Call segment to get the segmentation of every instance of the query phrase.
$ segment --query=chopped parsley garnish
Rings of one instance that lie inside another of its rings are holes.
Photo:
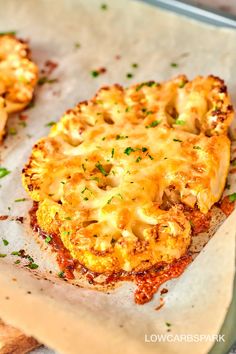
[[[85,166],[86,165],[82,164],[83,171],[85,172],[86,170]]]
[[[39,267],[36,263],[30,262],[27,266],[28,268],[33,269],[37,269]]]
[[[85,201],[88,201],[89,199],[90,198],[87,197],[83,198]]]
[[[230,189],[231,187],[231,186],[228,182],[226,185],[226,189]]]
[[[100,7],[101,9],[102,10],[107,10],[108,9],[108,5],[104,3],[103,4],[102,3]]]
[[[138,64],[137,63],[133,63],[132,66],[134,68],[138,68]]]
[[[176,142],[182,142],[182,140],[174,138],[173,141]]]
[[[121,199],[123,199],[122,195],[119,193],[120,194],[114,195],[107,201],[107,204],[110,204],[113,199],[113,198],[118,197]]]
[[[144,82],[140,84],[136,87],[136,91],[138,91],[144,87],[145,86],[151,87],[155,86],[159,86],[159,84],[153,81],[148,81],[150,82]]]
[[[30,109],[34,107],[35,107],[35,102],[33,100],[27,105],[26,109]]]
[[[179,66],[178,65],[178,64],[174,62],[173,62],[169,65],[174,68]]]
[[[128,73],[127,72],[126,77],[130,79],[131,78],[133,78],[133,74],[132,73]]]
[[[148,156],[151,160],[155,160],[154,159],[149,153]]]
[[[142,159],[140,156],[136,159],[136,163],[140,162]]]
[[[8,134],[12,135],[16,135],[17,133],[17,132],[16,128],[12,127],[11,126],[8,130]]]
[[[193,149],[200,150],[201,150],[201,147],[196,145],[197,146],[193,146]]]
[[[112,159],[114,156],[114,152],[115,152],[114,148],[112,148],[111,155]]]
[[[11,255],[17,256],[21,256],[21,255],[20,251],[13,251],[12,253],[11,251]]]
[[[171,323],[167,322],[165,323],[167,327],[170,327],[171,325]]]
[[[28,124],[24,121],[20,122],[18,124],[23,127],[25,128],[27,125]]]
[[[236,166],[236,159],[235,159],[231,162],[232,166]]]
[[[18,260],[17,260],[13,263],[16,264],[18,264],[22,261]]]
[[[116,135],[116,140],[119,140],[128,138],[128,136]]]
[[[2,240],[4,245],[5,246],[9,245],[9,242],[5,239]]]
[[[133,152],[136,151],[132,148],[131,147],[127,147],[124,151],[124,152],[126,155],[130,155],[132,151]]]
[[[61,271],[58,273],[58,277],[60,278],[64,278],[64,273],[65,272]]]
[[[141,151],[142,149],[142,152],[145,152],[149,149],[145,147],[142,147]]]
[[[234,194],[229,195],[229,201],[231,202],[235,202],[236,200],[236,193],[232,193]]]
[[[26,201],[26,198],[18,198],[20,199],[15,199],[14,202],[22,202]]]
[[[8,255],[6,254],[4,254],[0,253],[0,258],[4,258]]]
[[[91,71],[91,76],[94,77],[94,78],[99,76],[99,71],[95,70]]]
[[[81,47],[81,44],[78,42],[77,41],[74,45],[76,49],[77,47],[77,49]]]
[[[58,82],[58,79],[54,78],[53,79],[49,79],[49,78],[45,76],[40,78],[39,77],[38,84],[40,86],[41,86],[47,83],[50,84],[52,84]]]
[[[65,220],[72,220],[72,218],[70,217],[65,217]]]
[[[7,31],[5,32],[0,32],[0,36],[9,35],[14,35],[12,36],[16,35],[17,32],[15,31]]]
[[[50,236],[47,236],[45,239],[46,244],[47,243],[50,243],[52,239]]]
[[[50,122],[46,124],[45,123],[45,127],[50,127],[56,124],[56,122],[52,121]]]
[[[183,81],[179,84],[179,88],[183,88],[186,84],[187,82],[186,81]]]
[[[161,121],[159,120],[154,120],[154,121],[149,124],[150,125],[145,126],[145,128],[151,128],[155,127],[160,124]]]
[[[10,172],[10,171],[3,167],[0,167],[0,178],[2,178],[11,173]]]
[[[108,174],[105,170],[103,166],[99,163],[98,163],[95,165],[98,170],[105,176],[109,175]]]
[[[179,119],[178,118],[175,122],[176,125],[182,125],[186,124],[186,121]]]

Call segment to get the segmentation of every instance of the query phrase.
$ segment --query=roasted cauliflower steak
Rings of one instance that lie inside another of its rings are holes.
[[[30,52],[28,44],[12,35],[0,35],[0,97],[2,101],[0,104],[0,141],[4,133],[4,128],[7,120],[8,114],[23,110],[29,103],[32,99],[34,90],[38,79],[38,69],[35,63],[30,60]]]
[[[186,254],[191,242],[191,225],[184,212],[184,207],[197,208],[203,213],[207,213],[214,203],[218,201],[224,189],[230,161],[230,141],[227,135],[228,127],[233,117],[233,110],[223,81],[214,76],[198,77],[190,82],[184,75],[160,84],[152,81],[134,85],[125,89],[118,85],[103,88],[89,101],[79,103],[75,108],[67,111],[57,124],[52,127],[50,134],[36,143],[28,162],[23,170],[23,185],[33,200],[38,202],[37,221],[40,228],[51,236],[58,234],[73,258],[93,272],[102,273],[142,271],[162,262],[170,263]]]

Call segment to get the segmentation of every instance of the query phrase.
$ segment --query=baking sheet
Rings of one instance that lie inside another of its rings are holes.
[[[58,62],[59,66],[52,75],[58,82],[41,86],[37,89],[35,107],[25,112],[28,116],[28,127],[19,126],[18,114],[9,121],[9,127],[17,128],[17,134],[7,138],[1,151],[1,165],[11,170],[11,174],[1,180],[0,199],[0,215],[26,216],[31,204],[30,200],[23,202],[13,202],[20,198],[28,198],[21,185],[20,172],[30,152],[32,146],[37,139],[47,134],[49,128],[45,126],[48,122],[57,120],[65,110],[79,101],[92,97],[100,86],[116,82],[126,85],[135,82],[168,79],[180,73],[185,73],[191,78],[199,74],[203,75],[214,74],[225,79],[232,97],[236,101],[236,83],[234,79],[234,70],[236,63],[236,34],[233,30],[215,29],[134,1],[107,1],[107,10],[101,10],[101,1],[69,0],[40,0],[36,2],[22,0],[20,7],[16,0],[0,1],[0,31],[16,30],[21,37],[30,38],[33,56],[41,68],[48,59]],[[236,217],[232,214],[194,262],[180,278],[168,283],[169,292],[165,296],[165,306],[159,311],[155,311],[158,301],[158,294],[150,304],[140,306],[133,304],[133,286],[128,283],[109,295],[74,287],[60,280],[35,279],[27,269],[14,265],[16,257],[8,256],[0,260],[0,313],[2,318],[62,353],[76,353],[80,350],[85,353],[109,351],[113,353],[153,353],[186,353],[190,351],[196,353],[206,353],[213,343],[209,342],[191,343],[171,342],[145,343],[145,335],[169,333],[165,322],[171,323],[171,334],[216,334],[220,328],[231,300],[234,274]],[[46,269],[58,273],[57,265],[47,252],[41,253],[40,247],[32,237],[29,229],[19,222],[9,220],[0,222],[0,236],[10,242],[8,246],[0,245],[0,253],[9,253],[24,248],[40,266],[39,272],[44,273]],[[104,66],[108,71],[96,78],[91,76],[91,71]],[[235,177],[232,173],[231,187],[235,185]],[[134,75],[131,80],[125,76],[130,72]],[[138,69],[132,68],[132,63],[138,63]],[[172,62],[177,63],[177,67],[170,66]]]

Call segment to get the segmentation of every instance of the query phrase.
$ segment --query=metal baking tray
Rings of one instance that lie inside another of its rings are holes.
[[[236,16],[228,13],[205,6],[203,7],[199,7],[186,1],[182,0],[140,0],[152,5],[186,16],[199,21],[207,23],[212,25],[224,27],[235,28],[236,30]]]
[[[209,7],[203,6],[199,7],[186,1],[180,0],[140,0],[163,9],[177,13],[186,17],[206,23],[211,25],[235,29],[236,31],[236,16],[231,14],[226,13]],[[219,342],[214,344],[214,345],[208,354],[232,354],[236,353],[236,276],[235,274],[234,284],[233,297],[227,314],[224,322],[221,328],[220,333],[225,335],[225,342]]]

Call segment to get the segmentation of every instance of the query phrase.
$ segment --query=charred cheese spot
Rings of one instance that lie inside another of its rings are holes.
[[[231,104],[220,79],[212,77],[198,77],[190,83],[184,75],[173,80],[162,84],[151,82],[144,83],[125,89],[117,85],[101,89],[92,100],[78,104],[74,109],[67,111],[58,123],[53,126],[48,137],[42,139],[35,145],[28,163],[23,170],[23,184],[33,200],[38,201],[37,220],[43,231],[53,234],[57,233],[72,256],[89,269],[95,272],[102,273],[125,271],[141,271],[161,262],[170,263],[186,254],[191,241],[191,229],[189,221],[183,210],[182,203],[191,208],[197,208],[203,213],[207,213],[213,204],[218,201],[223,191],[229,166],[230,154],[230,142],[227,136],[227,129],[232,119],[232,111],[226,108]],[[216,105],[224,117],[212,125]]]

